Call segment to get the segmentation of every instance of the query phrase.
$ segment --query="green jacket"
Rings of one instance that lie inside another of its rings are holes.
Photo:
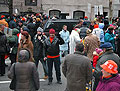
[[[12,49],[11,53],[13,54],[17,54],[18,46],[18,39],[17,35],[19,32],[19,30],[15,28],[14,28],[12,32],[12,36],[11,36],[7,38],[8,40],[8,42],[10,46]]]

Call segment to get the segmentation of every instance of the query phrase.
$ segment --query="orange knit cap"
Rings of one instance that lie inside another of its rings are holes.
[[[109,60],[104,63],[105,64],[100,65],[102,69],[103,69],[107,72],[109,73],[116,74],[118,73],[117,69],[118,67],[116,63],[112,60]]]

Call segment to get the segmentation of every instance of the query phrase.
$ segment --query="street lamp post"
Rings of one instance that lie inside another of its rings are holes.
[[[40,12],[43,13],[44,12],[43,8],[43,4],[42,0],[41,1]]]
[[[111,22],[112,16],[112,0],[109,0],[109,19]]]

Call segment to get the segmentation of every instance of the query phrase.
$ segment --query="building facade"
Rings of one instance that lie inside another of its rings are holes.
[[[120,17],[120,0],[113,0],[113,17]]]
[[[14,14],[16,9],[17,9],[19,13],[22,12],[26,12],[30,11],[35,12],[37,13],[42,12],[51,16],[56,15],[58,17],[65,18],[63,17],[67,16],[67,18],[83,18],[85,15],[89,17],[89,19],[94,19],[96,13],[97,14],[102,14],[99,12],[103,12],[104,17],[105,16],[109,16],[109,0],[13,0],[13,6]],[[113,17],[116,17],[120,15],[119,9],[120,5],[118,4],[120,4],[120,0],[113,0]],[[4,3],[4,2],[8,0],[0,0],[0,12],[7,12],[9,11],[8,7],[9,6]]]

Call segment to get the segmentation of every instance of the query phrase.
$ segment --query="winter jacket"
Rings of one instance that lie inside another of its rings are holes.
[[[39,27],[41,27],[41,22],[39,21],[40,22],[36,22],[36,29]]]
[[[90,79],[91,81],[92,75],[92,67],[89,59],[80,52],[77,52],[77,51],[73,54],[68,54],[65,58],[64,62],[62,66],[62,71],[67,80],[67,87],[66,91],[86,91],[86,83],[89,83]]]
[[[12,36],[12,29],[11,29],[7,27],[4,28],[4,32],[6,36],[7,37]]]
[[[17,28],[16,22],[13,21],[15,20],[11,20],[9,23],[9,28],[14,29],[12,28]]]
[[[41,37],[40,41],[38,38],[38,34],[36,34],[33,41],[34,49],[33,56],[39,58],[39,59],[44,57],[44,48],[45,42],[44,44],[46,37],[45,39],[44,35],[39,36]]]
[[[70,49],[70,54],[73,54],[75,51],[76,44],[81,41],[80,37],[78,32],[74,30],[72,30],[70,37],[70,41],[69,45]]]
[[[99,28],[93,29],[92,35],[93,34],[95,35],[99,38],[100,42],[104,42],[104,31],[102,29]]]
[[[80,28],[80,38],[83,39],[87,36],[86,31],[88,30],[87,26],[84,26]]]
[[[17,35],[19,32],[19,30],[15,28],[12,30],[12,36],[8,37],[8,41],[10,46],[12,49],[11,53],[13,54],[17,54],[18,44],[18,39]]]
[[[106,52],[100,56],[97,62],[96,68],[93,75],[94,75],[95,78],[99,79],[101,75],[101,71],[103,69],[99,66],[105,63],[106,61],[111,60],[112,60],[117,63],[118,67],[118,71],[120,74],[120,59],[118,55],[116,54],[111,50]]]
[[[1,31],[0,32],[0,55],[5,55],[6,54],[6,50],[7,38],[5,34]]]
[[[31,23],[30,22],[27,26],[27,28],[31,31],[27,32],[29,33],[31,37],[31,41],[33,41],[33,39],[37,32],[35,24]]]
[[[49,55],[50,56],[55,56],[59,55],[60,49],[59,50],[59,45],[60,45],[64,44],[64,40],[59,36],[58,38],[55,36],[51,44],[50,39],[50,37],[48,37],[45,41],[45,47],[44,45],[45,52],[45,56]]]
[[[114,52],[115,50],[115,38],[114,40],[115,35],[114,34],[110,34],[109,31],[109,29],[105,35],[104,40],[105,38],[105,42],[110,42],[112,44],[113,48]]]
[[[89,35],[85,37],[85,43],[84,41],[85,50],[86,54],[87,52],[87,56],[92,62],[93,58],[93,53],[97,47],[98,49],[100,45],[100,40],[99,39],[96,35],[90,34]]]
[[[61,32],[60,30],[60,34],[59,32],[61,38],[63,39],[65,43],[61,45],[60,46],[60,50],[64,50],[62,51],[68,50],[69,37],[69,31],[66,31],[66,33],[63,29]]]
[[[93,67],[96,68],[96,66],[99,56],[97,55],[93,55]]]
[[[33,47],[34,49],[33,44],[31,40],[30,35],[29,37],[26,41],[22,42],[22,40],[19,44],[18,49],[18,54],[21,48],[26,48],[30,51],[31,55],[30,61],[34,62],[33,53]],[[18,62],[18,59],[17,60]]]
[[[116,76],[111,78],[107,80],[108,79],[100,79],[99,83],[96,89],[96,91],[120,91],[120,75],[116,75]]]
[[[37,91],[39,88],[39,77],[38,72],[36,66],[33,62],[17,62],[17,63],[12,65],[9,72],[8,73],[8,77],[11,79],[15,78],[14,77],[14,67],[15,65],[15,69],[16,81],[16,90],[14,91]]]

